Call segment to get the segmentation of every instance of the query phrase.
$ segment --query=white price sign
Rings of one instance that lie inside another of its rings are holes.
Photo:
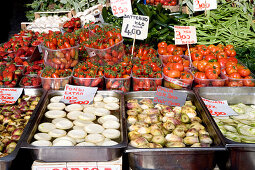
[[[93,101],[94,97],[94,96],[96,93],[98,88],[97,87],[93,87],[75,86],[67,84],[66,84],[64,91],[64,95],[62,99],[60,100],[64,102],[64,103],[71,104],[88,104]]]
[[[217,9],[217,0],[193,0],[193,11],[201,11],[213,9]]]
[[[230,107],[229,106],[227,100],[222,100],[216,101],[203,98],[202,99],[212,116],[234,116],[239,115]]]
[[[176,45],[189,44],[195,44],[197,43],[196,28],[195,26],[174,26],[175,36],[175,43]]]
[[[0,103],[7,104],[14,104],[20,96],[22,94],[23,88],[0,88]]]
[[[132,12],[131,1],[129,0],[110,0],[111,4],[111,6],[112,12],[114,16],[121,17],[125,15],[125,14],[130,15],[134,14]]]
[[[123,19],[122,30],[121,34],[124,38],[125,37],[142,40],[146,39],[148,35],[149,19],[149,17],[148,16],[134,15],[124,15]]]

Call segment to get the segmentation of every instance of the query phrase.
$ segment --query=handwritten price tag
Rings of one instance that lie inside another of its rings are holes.
[[[129,15],[128,14],[132,15],[133,14],[132,12],[131,1],[129,0],[110,0],[111,4],[111,6],[112,12],[114,16],[121,17],[125,15],[125,14]]]
[[[71,104],[88,104],[93,101],[94,97],[94,96],[96,93],[98,88],[97,87],[93,87],[75,86],[67,84],[66,84],[64,91],[64,95],[62,99],[60,100],[64,102],[64,103]]]
[[[0,88],[0,103],[9,104],[14,104],[20,96],[22,94],[23,88]]]
[[[124,15],[123,19],[122,30],[121,34],[124,38],[125,37],[142,40],[146,39],[148,35],[149,18],[148,16],[134,15]]]
[[[174,26],[175,36],[175,43],[176,45],[187,44],[193,44],[197,43],[196,28],[195,26]]]
[[[238,115],[233,109],[229,107],[227,100],[224,100],[216,101],[203,98],[202,99],[212,116],[233,116]]]
[[[154,98],[153,102],[156,103],[172,106],[183,106],[185,103],[187,97],[187,93],[183,93],[176,90],[166,88],[159,86],[155,95],[154,94]]]
[[[217,9],[217,0],[193,0],[193,11],[201,11],[213,9]]]

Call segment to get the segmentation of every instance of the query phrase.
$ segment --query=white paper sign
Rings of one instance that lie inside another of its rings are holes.
[[[146,39],[148,35],[149,19],[149,17],[148,16],[134,15],[124,15],[123,19],[122,30],[121,34],[124,38],[125,37],[142,40]]]
[[[203,98],[201,99],[203,100],[205,104],[212,116],[218,116],[222,117],[223,116],[234,116],[239,115],[230,107],[229,106],[227,100],[222,100],[216,101]]]
[[[14,104],[20,96],[22,94],[23,88],[0,88],[0,103],[9,104]]]
[[[193,11],[201,11],[213,9],[217,9],[217,0],[193,0]]]
[[[110,0],[111,4],[111,6],[112,12],[114,16],[121,17],[125,15],[126,13],[126,15],[130,15],[134,14],[132,12],[131,1],[129,0]]]
[[[189,44],[195,44],[197,43],[196,28],[195,26],[174,26],[175,36],[175,43],[176,45]]]
[[[71,104],[88,104],[93,101],[93,100],[98,88],[96,87],[91,87],[79,86],[75,86],[67,84],[66,85],[64,91],[64,95],[62,99],[60,100],[64,102],[64,103]]]

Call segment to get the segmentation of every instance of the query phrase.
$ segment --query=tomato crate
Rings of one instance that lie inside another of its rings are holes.
[[[227,77],[227,76],[222,73],[219,75],[219,79],[203,79],[199,78],[194,75],[194,87],[209,87],[207,86],[212,87],[221,87],[226,85]]]
[[[192,75],[192,78],[190,79],[182,79],[172,78],[165,75],[164,76],[164,87],[165,87],[178,90],[183,89],[191,89],[192,87],[192,85],[194,80],[194,76],[191,71],[190,71],[187,69],[184,70]]]
[[[121,40],[120,42],[112,46],[105,49],[100,49],[90,48],[85,46],[85,48],[87,51],[89,56],[93,62],[97,62],[101,65],[111,65],[120,63],[122,61],[122,57],[123,57],[125,53],[123,43],[124,40]]]
[[[72,76],[73,78],[73,82],[74,84],[79,86],[94,87],[98,87],[98,90],[102,90],[104,86],[104,77],[87,78],[81,78]]]
[[[128,92],[130,91],[131,77],[131,76],[127,78],[107,78],[105,77],[106,90],[120,90],[124,92]]]
[[[161,78],[142,78],[136,77],[132,75],[133,81],[133,91],[156,91],[158,86],[162,86],[163,74]]]
[[[50,66],[56,69],[66,69],[71,68],[77,65],[78,64],[79,50],[79,45],[78,45],[68,48],[53,50],[46,47],[42,45],[41,47],[43,55],[44,60],[44,64],[47,66]]]
[[[20,81],[19,84],[20,87],[25,88],[40,88],[42,84],[41,85],[41,80],[40,76],[36,75],[25,75],[27,76],[23,76]],[[28,81],[32,81],[30,82],[31,84],[32,85],[27,85],[23,84],[28,82]],[[35,83],[36,81],[38,82],[33,85],[34,81]],[[26,80],[27,79],[29,80]]]
[[[169,61],[171,57],[176,56],[174,55],[162,55],[158,54],[160,59],[161,59],[161,61],[163,64],[164,67]],[[189,69],[190,68],[192,67],[192,63],[190,57],[186,55],[177,55],[180,56],[183,60],[183,61],[187,62],[188,61],[190,62],[187,64]]]
[[[45,90],[53,89],[51,90],[63,90],[66,84],[70,84],[72,80],[72,74],[74,73],[72,73],[68,76],[67,77],[55,78],[50,78],[42,77],[43,72],[44,74],[44,69],[40,75],[42,86]]]

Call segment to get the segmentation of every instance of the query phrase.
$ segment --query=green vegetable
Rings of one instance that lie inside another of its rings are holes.
[[[252,10],[252,6],[247,6],[247,12],[244,12],[242,8],[232,7],[232,3],[224,3],[226,4],[219,5],[218,8],[207,13],[207,17],[203,14],[194,17],[181,19],[182,25],[195,26],[197,31],[198,44],[204,44],[206,45],[222,43],[223,44],[232,44],[236,47],[244,47],[242,46],[249,47],[254,46],[255,42],[255,25],[252,21],[252,17],[250,14],[250,10]]]

